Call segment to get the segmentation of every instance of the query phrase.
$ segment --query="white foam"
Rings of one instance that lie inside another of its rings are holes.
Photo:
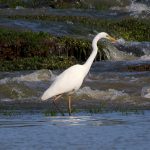
[[[109,89],[105,91],[95,90],[94,90],[89,87],[84,87],[75,93],[77,94],[75,95],[79,96],[86,95],[91,98],[96,99],[110,100],[114,100],[121,97],[129,97],[128,94],[123,91],[119,91],[114,89]]]
[[[131,16],[137,17],[144,12],[149,15],[150,13],[150,7],[145,4],[137,2],[134,0],[132,0],[130,5],[123,7],[116,6],[109,8],[112,10],[122,11],[129,12]]]
[[[141,56],[140,59],[141,60],[150,60],[150,55],[143,55],[145,56]]]
[[[149,86],[147,87],[143,87],[141,92],[141,96],[145,98],[150,98],[150,87]]]
[[[4,99],[0,99],[1,102],[9,102],[14,101],[14,99],[6,98],[2,98]]]
[[[24,7],[22,6],[16,6],[16,10],[24,9]]]
[[[18,81],[16,82],[25,81],[32,82],[32,81],[36,82],[34,81],[42,81],[46,80],[44,81],[54,80],[56,76],[52,73],[52,71],[44,69],[40,70],[39,70],[32,73],[26,75],[22,75],[18,77],[9,78],[5,78],[0,80],[0,84],[5,84],[9,82],[13,82]]]
[[[0,80],[0,85],[3,84],[5,84],[9,82],[10,80],[10,78],[5,78]]]
[[[23,75],[19,77],[15,77],[14,80],[23,81],[37,81],[46,80],[50,80],[52,75],[53,75],[51,71],[44,69],[46,70],[42,69],[44,70],[39,70],[30,74],[26,75]]]
[[[121,44],[125,44],[127,42],[122,38],[121,38],[117,40],[117,43]]]
[[[147,5],[140,3],[136,3],[135,0],[133,1],[132,2],[130,6],[126,6],[126,9],[130,12],[134,12],[134,14],[140,14],[144,11],[150,11],[150,9]]]
[[[150,98],[150,93],[147,94],[143,96],[146,98]]]

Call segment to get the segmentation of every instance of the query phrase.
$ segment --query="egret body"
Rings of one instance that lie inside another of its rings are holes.
[[[88,73],[93,62],[97,54],[98,49],[97,44],[98,41],[103,38],[110,40],[112,42],[114,42],[116,40],[110,36],[106,33],[104,32],[100,32],[102,33],[97,34],[94,38],[92,42],[92,46],[93,50],[90,56],[87,60],[83,65],[77,64],[70,67],[63,72],[58,76],[56,78],[49,88],[45,91],[41,98],[43,100],[47,100],[50,98],[54,97],[54,102],[60,97],[64,94],[67,93],[68,95],[68,105],[69,115],[71,115],[71,94],[76,91],[80,88],[82,84],[84,79]]]

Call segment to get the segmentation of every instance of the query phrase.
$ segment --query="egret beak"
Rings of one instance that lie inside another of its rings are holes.
[[[117,42],[118,41],[114,38],[110,36],[107,38],[113,43]]]

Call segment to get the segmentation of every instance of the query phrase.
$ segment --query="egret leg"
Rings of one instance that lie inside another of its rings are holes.
[[[64,115],[64,114],[60,109],[55,102],[55,101],[59,99],[62,95],[57,95],[59,96],[54,97],[53,103],[55,107],[62,115],[63,117]]]
[[[71,116],[71,96],[69,94],[68,99],[68,106],[69,116]]]
[[[63,95],[59,94],[61,95],[58,95],[54,97],[54,101],[55,101],[61,97]]]

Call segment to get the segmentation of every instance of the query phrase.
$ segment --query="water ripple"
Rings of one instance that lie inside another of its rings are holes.
[[[111,119],[99,118],[91,116],[64,116],[66,117],[60,116],[56,116],[58,117],[45,117],[44,119],[40,120],[29,120],[9,119],[1,119],[0,122],[0,128],[6,128],[23,127],[41,126],[43,125],[54,126],[107,126],[118,125],[126,123],[126,122],[121,119]]]
[[[73,116],[71,117],[62,117],[48,118],[50,119],[49,122],[51,125],[62,126],[105,126],[108,125],[106,126],[110,125],[108,126],[123,124],[126,122],[120,119],[112,119],[98,118],[91,116]]]

